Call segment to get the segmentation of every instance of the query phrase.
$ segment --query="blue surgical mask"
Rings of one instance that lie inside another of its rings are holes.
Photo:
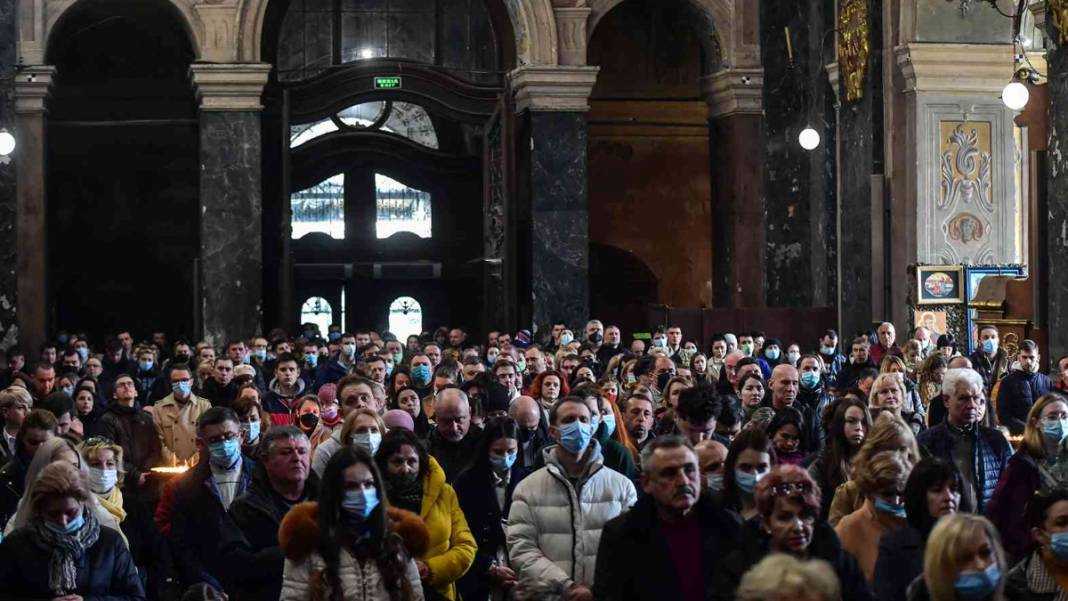
[[[183,398],[187,396],[191,393],[191,389],[192,385],[191,381],[186,380],[172,383],[172,390],[175,395]]]
[[[421,364],[411,368],[411,373],[414,383],[418,386],[425,386],[430,382],[432,373],[430,365]]]
[[[800,383],[801,387],[810,390],[816,389],[820,382],[820,374],[817,372],[809,371],[801,374],[800,379]]]
[[[578,455],[585,451],[592,438],[593,430],[589,423],[582,422],[576,419],[575,421],[560,426],[560,438],[559,442],[562,447],[573,454]]]
[[[497,359],[498,355],[494,354],[487,354],[486,359],[487,364],[489,365],[493,365]]]
[[[765,475],[761,473],[752,474],[748,472],[736,469],[735,472],[735,482],[740,490],[747,495],[752,495],[757,483]]]
[[[517,458],[517,451],[513,451],[503,455],[499,455],[495,453],[490,453],[489,458],[490,463],[494,470],[501,472],[510,470],[514,464]]]
[[[612,436],[616,428],[616,422],[614,413],[609,413],[603,416],[602,421],[605,427],[606,436]]]
[[[652,341],[652,346],[659,348],[666,348],[667,346],[666,338],[654,338]]]
[[[249,353],[245,353],[242,358],[242,363],[248,365],[246,364],[250,364],[251,360],[251,357]]]
[[[260,431],[260,422],[250,422],[242,424],[242,429],[245,433],[245,441],[249,444],[255,443],[258,438]]]
[[[765,351],[765,355],[769,360],[773,361],[777,361],[781,354],[780,350],[777,348],[770,348]]]
[[[358,490],[350,490],[346,491],[341,504],[346,516],[354,520],[361,522],[369,517],[373,511],[379,504],[379,499],[376,488],[362,488]]]
[[[261,361],[265,360],[267,356],[267,351],[264,349],[256,349],[251,353],[255,358]]]
[[[566,346],[570,344],[574,339],[572,335],[564,333],[560,335],[559,342],[559,346]]]
[[[210,459],[211,464],[218,468],[225,469],[229,469],[237,462],[240,457],[241,452],[240,447],[240,439],[236,437],[231,439],[216,442],[209,445]]]
[[[875,497],[874,502],[874,506],[876,510],[882,512],[901,518],[906,518],[906,509],[904,503],[897,504],[891,503],[879,497]]]
[[[834,355],[836,352],[836,347],[832,346],[820,346],[820,353],[824,355]]]
[[[50,522],[46,522],[46,527],[58,534],[65,535],[72,535],[81,529],[85,523],[84,512],[85,510],[83,506],[82,512],[75,518],[67,523],[65,527],[60,526]]]
[[[1051,534],[1051,542],[1050,546],[1053,554],[1058,560],[1064,561],[1068,561],[1068,532],[1060,532]]]
[[[312,354],[308,354],[304,356],[305,362],[307,367],[312,368],[316,368],[318,361],[318,355],[314,353]]]
[[[69,397],[73,397],[74,390],[74,386],[63,386],[61,389],[63,393],[67,395]]]
[[[1044,436],[1053,443],[1060,443],[1068,433],[1068,419],[1044,419],[1041,423]]]
[[[385,377],[387,378],[391,377],[392,373],[393,373],[394,367],[393,363],[389,362],[386,362],[386,366]]]
[[[998,343],[992,339],[987,339],[982,342],[982,349],[984,353],[989,354],[993,354],[997,351],[998,347]]]
[[[346,356],[346,357],[350,357],[354,356],[356,349],[356,345],[352,343],[342,344],[342,354]]]
[[[339,340],[341,338],[341,334],[342,333],[334,331],[336,332],[329,332],[328,335],[328,340],[332,342],[335,341]]]
[[[709,473],[704,475],[704,485],[706,490],[714,492],[719,492],[723,490],[723,475],[719,473]]]
[[[996,590],[1001,578],[1000,570],[996,562],[982,571],[964,571],[958,575],[954,583],[954,588],[958,596],[964,599],[984,599],[990,597]]]
[[[86,347],[79,347],[75,349],[75,350],[79,356],[83,364],[87,360],[89,353],[89,349]]]
[[[138,365],[141,370],[146,372],[151,370],[154,364],[153,360],[141,360]]]
[[[382,440],[382,435],[377,432],[363,432],[354,434],[351,437],[352,444],[362,448],[373,456],[377,451]]]

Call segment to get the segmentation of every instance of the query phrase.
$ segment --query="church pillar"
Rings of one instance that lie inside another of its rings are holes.
[[[1050,48],[1047,55],[1048,93],[1049,98],[1048,117],[1049,148],[1046,173],[1047,183],[1046,193],[1048,212],[1047,238],[1045,244],[1047,271],[1044,281],[1047,285],[1047,303],[1049,350],[1049,361],[1056,361],[1068,353],[1068,154],[1062,151],[1062,137],[1068,144],[1068,24],[1063,25],[1067,30],[1059,32],[1054,22],[1053,13],[1047,13],[1051,35]]]
[[[588,256],[589,240],[587,189],[588,101],[599,68],[587,66],[523,66],[512,72],[510,78],[520,122],[518,142],[519,147],[518,178],[520,194],[520,216],[517,222],[519,257],[529,257],[530,265],[518,268],[520,292],[520,323],[529,323],[536,329],[549,328],[554,320],[561,320],[573,327],[581,327],[589,317],[590,303]]]
[[[47,224],[45,166],[46,149],[45,138],[46,104],[56,68],[42,65],[22,68],[15,79],[15,134],[17,143],[15,164],[16,186],[15,235],[16,247],[15,274],[17,286],[16,314],[19,328],[18,340],[31,354],[46,340],[48,323],[47,250]]]
[[[16,273],[17,252],[16,233],[16,178],[14,156],[0,157],[0,349],[6,349],[16,343],[18,334],[16,305],[18,280]],[[15,133],[14,102],[13,92],[16,62],[16,45],[15,0],[0,0],[0,127]]]
[[[218,347],[235,338],[245,338],[262,330],[262,210],[260,97],[270,70],[270,64],[193,64],[191,73],[200,106],[200,185],[199,330],[204,340]]]

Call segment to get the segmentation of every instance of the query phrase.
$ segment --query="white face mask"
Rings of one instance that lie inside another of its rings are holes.
[[[101,494],[105,494],[111,491],[117,483],[117,469],[105,469],[89,467],[89,484],[94,493]]]

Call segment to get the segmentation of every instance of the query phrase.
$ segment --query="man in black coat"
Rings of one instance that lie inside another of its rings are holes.
[[[711,591],[711,576],[721,558],[736,545],[740,526],[737,516],[723,509],[707,495],[701,495],[701,476],[696,453],[688,440],[670,434],[655,439],[643,449],[641,483],[644,494],[633,508],[607,523],[602,533],[598,550],[593,594],[598,601],[659,601],[665,599],[689,600],[707,598]]]
[[[115,379],[113,392],[114,398],[107,411],[98,421],[98,434],[114,442],[123,448],[123,454],[126,488],[135,488],[145,485],[145,477],[151,468],[158,465],[161,457],[162,444],[154,426],[151,415],[137,406],[138,392],[133,378],[128,374],[121,374]]]
[[[1052,383],[1049,377],[1039,372],[1040,356],[1037,345],[1034,341],[1025,339],[1020,344],[1017,359],[1020,367],[1012,371],[1002,379],[997,397],[997,409],[999,423],[1007,427],[1012,435],[1022,435],[1026,426],[1028,415],[1034,402],[1052,390]]]

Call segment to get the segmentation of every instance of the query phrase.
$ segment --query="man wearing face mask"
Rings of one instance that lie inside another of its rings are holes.
[[[162,532],[167,532],[183,584],[189,586],[198,582],[206,582],[222,591],[223,562],[220,554],[221,532],[228,519],[226,513],[235,499],[246,491],[251,483],[255,462],[241,454],[241,439],[239,419],[230,408],[216,407],[208,410],[201,415],[196,427],[196,444],[201,456],[198,464],[180,477],[174,485],[167,487],[156,511],[156,522]]]
[[[318,353],[318,346],[315,341],[308,341],[301,347],[302,351],[300,358],[301,372],[301,380],[305,383],[306,389],[311,389],[314,385],[317,376],[319,356]]]
[[[758,334],[750,332],[738,335],[738,350],[745,354],[745,356],[753,359],[758,365],[765,380],[770,379],[771,373],[771,367],[764,359],[759,356],[759,348],[756,342]]]
[[[832,401],[833,397],[826,389],[823,379],[823,365],[820,357],[814,354],[805,354],[799,358],[797,366],[800,376],[800,388],[796,400],[803,405],[815,411],[817,415],[822,415],[824,410]]]
[[[155,362],[153,352],[147,348],[142,348],[136,351],[137,365],[134,376],[139,388],[138,402],[143,406],[153,405],[158,399],[165,397],[167,393],[160,378],[161,373]]]
[[[585,329],[586,339],[587,345],[595,354],[599,354],[605,341],[605,331],[603,323],[599,320],[594,319],[587,322]]]
[[[978,332],[978,342],[977,347],[970,357],[973,368],[983,378],[985,394],[990,397],[993,386],[1009,371],[1010,358],[1004,349],[1000,347],[999,332],[995,325],[983,325]]]
[[[688,601],[704,600],[711,597],[712,575],[722,558],[738,541],[740,526],[736,518],[703,492],[698,456],[690,442],[675,435],[657,438],[642,451],[641,486],[645,494],[631,510],[607,523],[601,536],[596,563],[596,599],[607,601],[658,601],[665,599]]]
[[[477,455],[479,432],[471,432],[470,402],[466,394],[458,388],[451,386],[443,389],[437,393],[434,399],[435,428],[428,437],[428,451],[438,462],[444,471],[447,482],[451,483],[453,479],[473,463]]]
[[[210,401],[196,397],[192,392],[192,373],[190,368],[183,364],[177,364],[172,367],[170,376],[172,392],[157,403],[152,414],[152,419],[162,446],[162,459],[165,465],[172,466],[184,464],[194,458],[197,452],[196,442],[197,438],[196,425],[199,417],[211,408]]]
[[[324,383],[336,383],[342,378],[352,372],[357,362],[356,352],[357,348],[355,335],[348,333],[343,333],[340,338],[341,345],[338,354],[321,366],[317,375],[314,390],[318,390]]]
[[[695,447],[697,453],[702,480],[702,493],[711,495],[718,500],[722,497],[724,468],[728,452],[727,446],[715,439],[706,439],[698,443]]]
[[[839,353],[837,347],[839,339],[838,333],[833,329],[828,329],[823,334],[819,342],[819,353],[824,365],[824,375],[828,377],[827,382],[834,383],[837,379],[840,372],[847,363],[847,359],[843,354]]]
[[[508,411],[509,415],[519,424],[519,461],[523,467],[532,471],[538,462],[542,450],[552,442],[548,432],[548,425],[544,420],[541,408],[537,401],[528,396],[519,396],[511,401]]]
[[[1012,435],[1022,435],[1027,421],[1028,414],[1033,404],[1042,396],[1050,392],[1052,385],[1049,377],[1039,372],[1040,356],[1037,345],[1033,340],[1025,339],[1020,344],[1017,356],[1019,367],[1002,379],[997,397],[998,417],[1001,424],[1007,427]]]
[[[594,440],[589,407],[582,399],[569,396],[558,401],[550,411],[550,433],[558,444],[544,450],[545,466],[524,479],[516,488],[506,530],[510,562],[519,579],[528,578],[565,587],[567,601],[592,601],[596,561],[601,532],[607,522],[636,503],[636,492],[630,480],[603,465],[599,444]],[[584,511],[567,510],[577,501]]]
[[[431,390],[433,378],[433,368],[431,360],[426,354],[419,352],[411,356],[410,363],[410,372],[412,380],[411,385],[416,391],[421,399],[431,394]]]

